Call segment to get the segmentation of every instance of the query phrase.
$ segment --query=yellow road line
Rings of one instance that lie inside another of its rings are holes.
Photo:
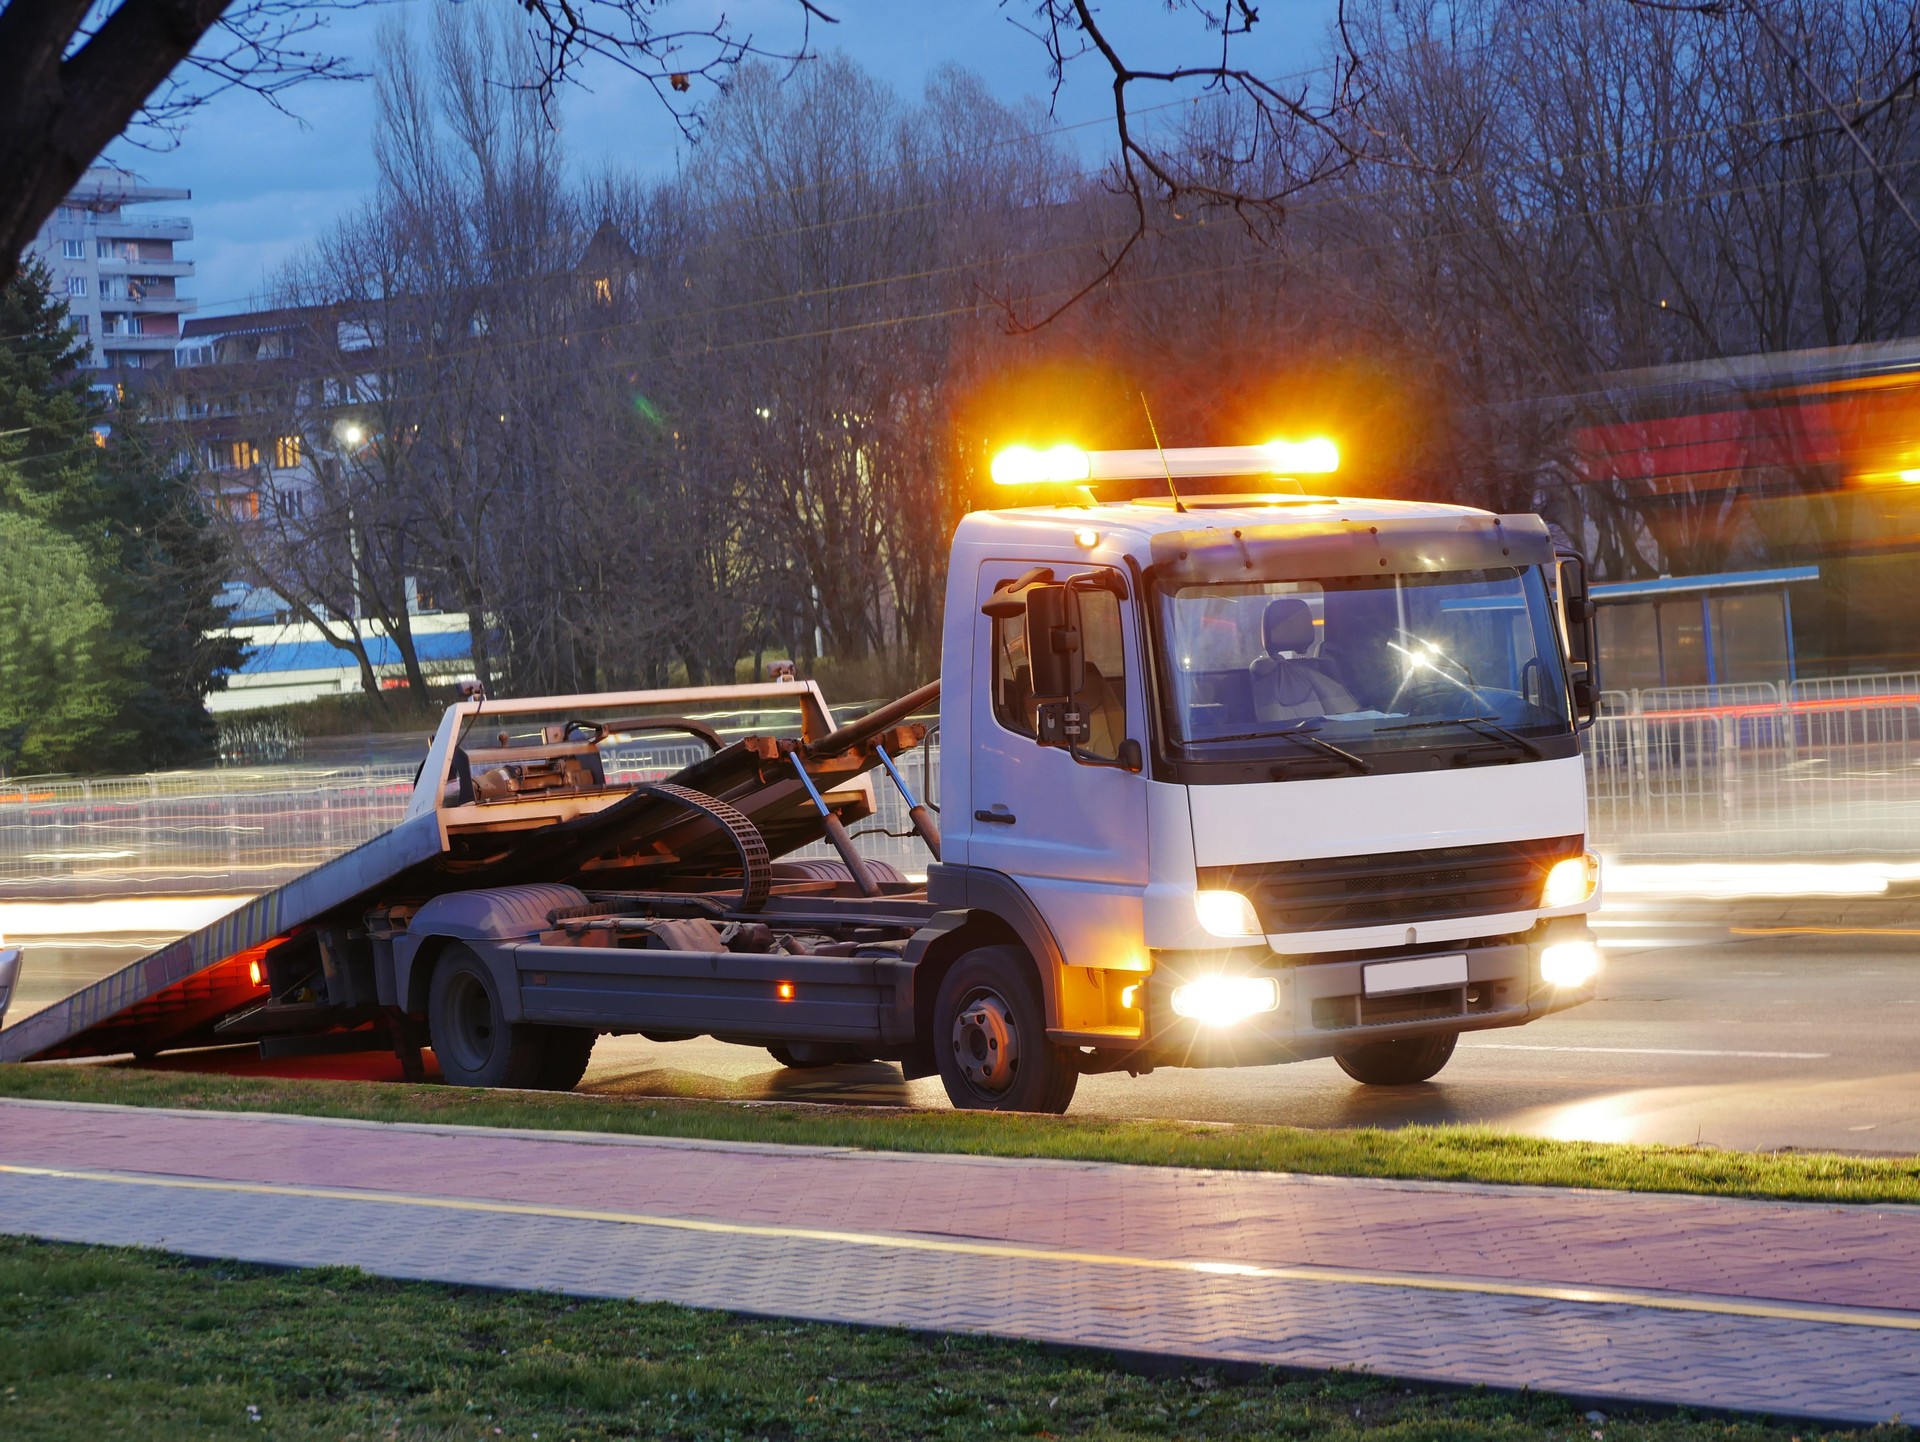
[[[1859,936],[1879,935],[1894,936],[1920,936],[1920,928],[1829,927],[1825,926],[1784,926],[1780,927],[1729,927],[1729,933],[1737,935],[1814,935]]]
[[[1045,1247],[676,1217],[539,1204],[307,1186],[88,1171],[0,1163],[0,1174],[188,1191],[327,1200],[461,1212],[600,1222],[711,1235],[759,1237],[984,1258],[1087,1265],[1136,1270],[1509,1297],[1920,1332],[1920,1313],[1680,1295],[1619,1288],[1594,1288],[1311,1266],[1270,1266],[1060,1250]]]

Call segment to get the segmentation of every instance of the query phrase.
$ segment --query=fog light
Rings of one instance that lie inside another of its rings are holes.
[[[1252,904],[1240,893],[1228,890],[1197,890],[1194,897],[1196,915],[1203,928],[1213,936],[1225,938],[1237,938],[1263,935],[1262,928]]]
[[[1597,856],[1588,852],[1581,856],[1562,859],[1550,868],[1544,881],[1540,905],[1546,909],[1556,909],[1584,903],[1594,895],[1598,885],[1599,863]]]
[[[1216,975],[1189,982],[1174,989],[1171,995],[1171,1006],[1176,1015],[1192,1019],[1208,1026],[1229,1026],[1255,1014],[1276,1009],[1278,1005],[1278,988],[1272,978]]]
[[[1596,944],[1585,939],[1555,943],[1542,950],[1540,961],[1540,976],[1545,984],[1559,988],[1571,988],[1585,985],[1593,980],[1601,969],[1602,955]]]

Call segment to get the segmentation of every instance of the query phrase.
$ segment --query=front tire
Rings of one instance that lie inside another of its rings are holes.
[[[943,978],[935,1000],[932,1038],[943,1084],[955,1108],[1064,1113],[1072,1101],[1079,1075],[1072,1052],[1047,1040],[1045,1008],[1033,963],[1021,948],[991,945],[962,955]]]
[[[431,980],[428,1006],[430,1042],[444,1080],[456,1085],[478,1087],[537,1088],[546,1054],[544,1029],[534,1025],[507,1022],[490,969],[469,947],[452,946],[442,953]]]
[[[1459,1033],[1449,1032],[1429,1036],[1378,1041],[1335,1056],[1335,1061],[1353,1079],[1366,1085],[1381,1086],[1411,1085],[1429,1080],[1445,1066],[1455,1049]]]

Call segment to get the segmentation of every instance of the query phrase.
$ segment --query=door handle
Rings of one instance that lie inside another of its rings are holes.
[[[1017,819],[1015,815],[1003,809],[985,810],[975,810],[974,816],[976,821],[985,823],[1009,825],[1015,824]]]

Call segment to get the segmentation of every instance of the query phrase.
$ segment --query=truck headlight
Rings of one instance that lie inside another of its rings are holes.
[[[1229,890],[1197,890],[1194,896],[1195,911],[1201,926],[1213,936],[1224,938],[1239,938],[1263,935],[1263,930],[1252,904],[1240,893]]]
[[[1559,988],[1574,988],[1586,985],[1596,977],[1602,966],[1602,953],[1594,942],[1587,940],[1569,940],[1546,946],[1540,955],[1540,976],[1545,984]]]
[[[1581,856],[1566,858],[1554,864],[1547,873],[1542,889],[1540,905],[1544,909],[1554,909],[1581,904],[1590,899],[1597,889],[1599,874],[1599,859],[1592,852]]]
[[[1190,981],[1173,989],[1169,1002],[1175,1014],[1209,1026],[1229,1026],[1257,1013],[1277,1009],[1278,989],[1274,980],[1266,977],[1215,975]]]

